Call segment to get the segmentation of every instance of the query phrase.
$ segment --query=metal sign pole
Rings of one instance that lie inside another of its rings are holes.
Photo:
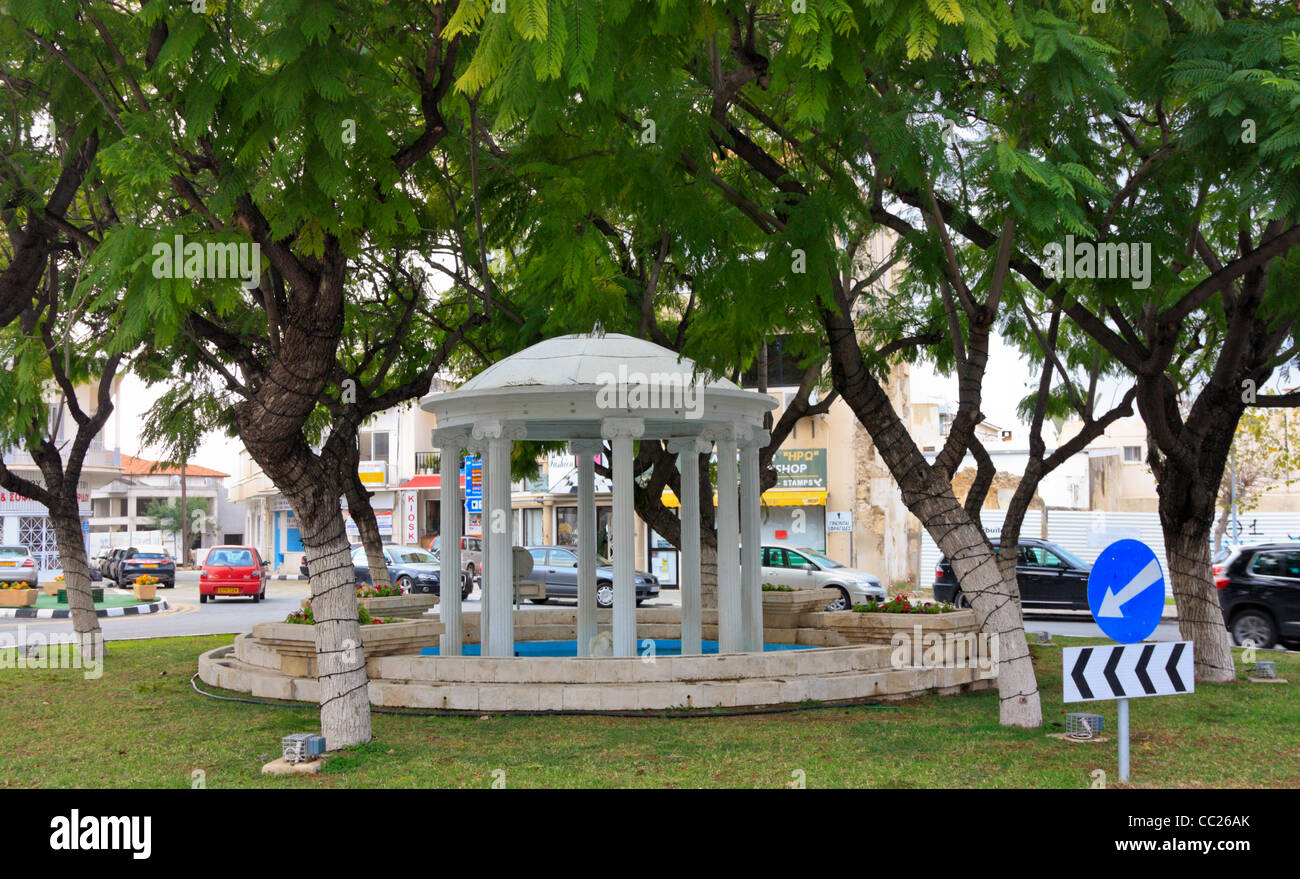
[[[1118,719],[1117,723],[1118,747],[1118,766],[1119,780],[1126,783],[1129,779],[1130,762],[1129,757],[1129,699],[1121,697],[1118,701]]]

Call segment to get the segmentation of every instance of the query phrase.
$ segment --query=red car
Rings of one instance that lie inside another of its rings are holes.
[[[199,599],[201,604],[221,596],[250,596],[255,604],[265,597],[267,577],[265,569],[270,563],[261,559],[253,546],[222,546],[211,547],[203,564],[199,585]]]

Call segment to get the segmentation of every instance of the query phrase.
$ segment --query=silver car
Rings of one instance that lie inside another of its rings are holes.
[[[7,582],[25,581],[36,587],[38,580],[39,568],[34,558],[24,546],[0,546],[0,581]]]
[[[842,565],[820,552],[809,547],[775,544],[762,546],[762,582],[802,589],[823,588],[835,588],[841,594],[826,609],[832,611],[847,610],[872,598],[883,602],[887,597],[887,591],[881,581],[873,574]]]

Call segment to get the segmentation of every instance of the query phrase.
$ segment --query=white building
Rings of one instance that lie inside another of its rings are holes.
[[[150,504],[155,501],[168,505],[178,504],[182,494],[182,478],[191,511],[191,540],[196,539],[201,547],[225,543],[240,543],[243,539],[244,519],[243,504],[229,501],[224,481],[230,474],[196,464],[179,467],[128,455],[121,455],[121,475],[106,485],[91,492],[90,551],[94,554],[106,547],[128,546],[141,543],[166,545],[179,560],[179,534],[161,531],[156,520],[147,515]],[[195,501],[206,502],[207,513],[195,517]]]

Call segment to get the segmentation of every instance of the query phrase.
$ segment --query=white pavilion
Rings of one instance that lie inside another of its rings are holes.
[[[637,655],[634,553],[633,457],[636,440],[666,440],[669,451],[677,454],[681,480],[681,527],[682,655],[702,653],[700,572],[699,457],[717,447],[717,588],[719,653],[757,652],[763,649],[761,581],[759,451],[769,440],[762,416],[777,405],[769,395],[744,390],[726,379],[706,376],[692,361],[651,342],[620,334],[569,335],[546,340],[496,363],[454,391],[430,395],[420,404],[438,419],[433,443],[440,449],[442,533],[460,534],[463,509],[458,477],[463,449],[483,456],[483,522],[484,563],[481,650],[483,656],[514,656],[510,465],[514,441],[567,441],[578,460],[578,576],[577,651],[590,656],[597,632],[594,460],[609,440],[612,453],[613,513],[611,552],[614,569],[613,656]],[[442,656],[462,655],[461,590],[444,588],[439,609],[445,628],[439,651]],[[460,581],[459,540],[442,541],[441,581],[452,584]]]

